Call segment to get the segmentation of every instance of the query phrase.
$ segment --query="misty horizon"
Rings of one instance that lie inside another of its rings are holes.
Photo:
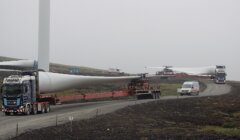
[[[50,49],[50,62],[69,65],[83,66],[103,69],[118,68],[125,72],[134,73],[138,73],[145,72],[144,66],[162,66],[191,67],[197,67],[213,65],[226,65],[228,75],[226,79],[235,80],[240,80],[240,66],[238,60],[240,29],[240,16],[239,1],[235,0],[228,1],[220,0],[206,1],[208,0],[198,1],[185,0],[181,1],[174,0],[168,1],[161,1],[153,0],[147,2],[143,0],[133,0],[113,1],[109,0],[99,1],[95,0],[85,1],[71,0],[67,2],[63,0],[51,0],[51,26]],[[1,19],[0,26],[0,56],[4,56],[25,59],[37,59],[38,1],[24,0],[20,1],[14,0],[10,1],[4,0],[0,2],[0,15]]]

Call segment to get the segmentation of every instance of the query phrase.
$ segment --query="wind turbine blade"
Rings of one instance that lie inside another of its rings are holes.
[[[3,69],[7,69],[18,70],[33,69],[37,67],[37,62],[33,60],[19,60],[17,61],[8,61],[0,62],[0,68]]]
[[[131,80],[140,78],[140,76],[130,76],[116,77],[112,77],[94,76],[84,76],[72,75],[55,73],[47,72],[39,72],[39,85],[40,93],[44,93],[51,92],[59,91],[76,88],[80,88],[88,86],[96,85],[106,83],[128,82],[132,81]]]

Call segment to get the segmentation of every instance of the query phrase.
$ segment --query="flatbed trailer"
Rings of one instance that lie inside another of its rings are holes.
[[[149,79],[146,76],[146,74],[142,74],[141,78],[136,80],[133,80],[128,86],[129,91],[129,95],[134,95],[138,100],[143,99],[159,99],[161,95],[160,86],[159,86],[156,88],[151,87],[149,83]]]
[[[160,99],[161,93],[161,91],[159,90],[137,90],[135,95],[138,100],[143,99]]]

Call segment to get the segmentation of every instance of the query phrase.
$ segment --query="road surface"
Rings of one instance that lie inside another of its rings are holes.
[[[68,104],[62,105],[52,106],[50,113],[44,114],[33,115],[25,116],[5,116],[4,114],[0,115],[0,139],[8,139],[16,136],[17,130],[17,124],[18,126],[18,134],[19,134],[32,129],[38,129],[44,127],[62,124],[68,122],[70,116],[74,118],[74,120],[87,119],[99,115],[109,113],[128,106],[154,101],[156,100],[148,99],[150,100],[120,100],[108,101],[94,102],[82,103]],[[231,86],[227,85],[219,85],[212,83],[207,83],[207,89],[203,92],[198,95],[193,97],[213,96],[225,94],[231,91]],[[185,98],[191,98],[194,96],[165,96],[159,100],[166,100],[180,98],[178,99]]]

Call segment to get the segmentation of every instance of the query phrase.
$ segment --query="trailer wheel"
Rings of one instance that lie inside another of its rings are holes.
[[[45,113],[45,105],[42,105],[41,108],[41,113]]]
[[[32,114],[35,115],[37,114],[37,106],[35,105],[33,105],[32,110]]]
[[[30,115],[30,106],[28,104],[25,108],[25,115]]]
[[[46,106],[45,113],[49,113],[50,111],[50,105],[48,103]]]

